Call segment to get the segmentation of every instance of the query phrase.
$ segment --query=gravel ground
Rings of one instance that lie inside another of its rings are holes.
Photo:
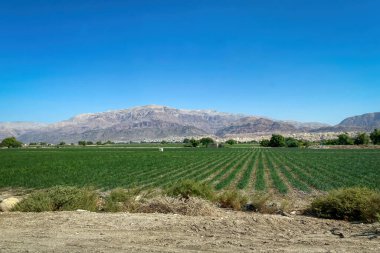
[[[187,216],[168,214],[95,213],[84,211],[69,212],[23,213],[0,213],[0,252],[150,252],[199,252],[203,251],[216,252],[380,252],[380,224],[353,224],[348,222],[319,219],[297,215],[291,216],[270,215],[251,213],[224,211],[216,216],[207,217],[201,216]]]

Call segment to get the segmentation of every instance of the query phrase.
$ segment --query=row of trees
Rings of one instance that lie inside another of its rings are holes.
[[[193,138],[190,139],[186,138],[183,141],[183,143],[188,147],[198,147],[200,145],[207,147],[208,147],[212,144],[215,144],[215,142],[212,138],[208,137],[205,137],[198,140]]]
[[[351,137],[346,133],[340,134],[336,139],[324,140],[319,144],[326,145],[367,145],[371,142],[375,145],[380,145],[380,130],[376,129],[369,134],[365,133],[357,133],[357,136]],[[307,141],[303,140],[299,140],[291,137],[285,137],[281,135],[277,134],[273,134],[270,140],[265,139],[260,141],[260,145],[264,147],[301,147],[303,146],[308,147],[311,143]]]
[[[83,141],[78,141],[78,145],[82,146],[91,145],[104,145],[115,144],[115,143],[109,140],[108,141],[103,143],[104,142],[98,141],[95,143],[91,141],[85,141],[81,140]]]
[[[300,140],[290,137],[285,137],[281,135],[277,134],[273,134],[270,140],[266,139],[260,141],[260,145],[264,147],[296,147],[309,146],[310,144],[310,142],[304,140]]]
[[[346,133],[338,135],[338,137],[339,138],[322,141],[321,144],[326,145],[367,145],[371,142],[375,145],[379,145],[380,143],[380,130],[376,129],[368,135],[367,133],[357,133],[357,135],[353,137],[351,137]]]

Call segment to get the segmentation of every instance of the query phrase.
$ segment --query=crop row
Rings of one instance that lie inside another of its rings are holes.
[[[106,149],[84,148],[68,149],[24,150],[0,150],[0,188],[11,187],[41,188],[59,185],[93,186],[97,188],[106,188],[140,186],[145,187],[164,187],[183,179],[191,179],[205,182],[211,185],[217,190],[232,188],[248,191],[270,191],[285,194],[291,191],[298,191],[309,192],[319,190],[324,191],[340,187],[361,186],[380,189],[380,150],[330,150],[242,148],[226,149],[168,149],[163,152],[150,149]]]

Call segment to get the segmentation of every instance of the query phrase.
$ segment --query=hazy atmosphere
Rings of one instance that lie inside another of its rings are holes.
[[[69,118],[80,113],[105,111],[149,104],[156,104],[187,109],[212,109],[220,111],[303,121],[316,121],[335,124],[349,116],[379,111],[380,75],[380,31],[379,0],[352,1],[216,1],[15,1],[0,2],[0,121],[25,121],[52,122]]]

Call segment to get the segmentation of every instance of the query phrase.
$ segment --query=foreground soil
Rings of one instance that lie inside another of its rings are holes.
[[[380,252],[380,236],[379,232],[380,224],[354,224],[342,221],[325,220],[301,216],[266,215],[254,213],[230,212],[222,212],[216,216],[210,217],[198,217],[167,214],[94,213],[83,211],[73,212],[25,213],[0,213],[0,252],[197,252],[201,251],[220,252]]]

